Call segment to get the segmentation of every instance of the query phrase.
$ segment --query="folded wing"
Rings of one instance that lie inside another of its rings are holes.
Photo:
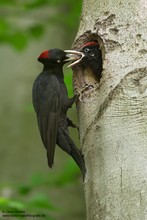
[[[48,164],[50,168],[52,166],[54,162],[54,155],[57,136],[57,131],[58,125],[61,106],[60,87],[59,83],[56,78],[56,77],[48,75],[47,76],[42,75],[38,77],[34,83],[33,88],[33,103],[37,116],[38,125],[42,141],[47,151]]]

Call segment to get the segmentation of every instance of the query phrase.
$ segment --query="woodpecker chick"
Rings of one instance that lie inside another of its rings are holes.
[[[83,70],[87,68],[90,68],[96,77],[98,82],[100,82],[101,75],[102,69],[102,53],[100,49],[99,45],[97,41],[92,41],[94,42],[89,42],[83,45],[80,51],[82,54],[83,55],[79,58],[80,59],[75,61],[77,62],[73,62],[68,66],[73,66],[79,63]]]
[[[70,137],[68,131],[68,126],[75,127],[71,120],[67,116],[67,111],[78,98],[77,95],[72,98],[68,98],[67,89],[64,80],[63,70],[62,69],[64,64],[70,61],[76,60],[80,58],[82,53],[77,51],[63,51],[59,49],[51,49],[46,51],[45,51],[39,56],[38,61],[42,63],[44,67],[42,72],[38,76],[34,82],[32,94],[33,98],[33,105],[37,116],[37,120],[40,133],[43,144],[47,151],[48,167],[52,168],[54,161],[54,157],[55,147],[56,143],[59,147],[70,155],[71,155],[79,167],[82,173],[84,180],[85,172],[86,172],[84,160],[82,154],[73,141]]]

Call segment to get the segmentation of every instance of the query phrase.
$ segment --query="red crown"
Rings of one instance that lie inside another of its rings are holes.
[[[39,59],[48,59],[49,57],[49,53],[47,49],[46,51],[42,52],[38,58]]]
[[[89,42],[83,45],[82,48],[84,47],[91,46],[98,46],[99,45],[98,42],[94,41],[93,42]]]

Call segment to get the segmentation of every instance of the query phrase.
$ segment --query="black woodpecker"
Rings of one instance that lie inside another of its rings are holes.
[[[38,61],[42,63],[44,67],[42,72],[38,76],[34,82],[32,94],[33,98],[33,105],[37,116],[37,120],[40,133],[43,144],[47,151],[48,165],[51,169],[54,163],[54,158],[55,146],[56,144],[63,150],[68,153],[72,157],[79,167],[82,173],[83,179],[86,171],[85,166],[84,159],[80,151],[72,140],[69,135],[68,126],[75,127],[71,120],[67,116],[67,111],[78,98],[77,94],[72,98],[68,98],[67,89],[64,80],[63,70],[62,69],[64,64],[70,61],[75,61],[79,59],[83,54],[77,51],[65,51],[58,49],[51,49],[46,51],[45,51],[38,57]]]
[[[68,66],[73,66],[79,63],[83,70],[88,67],[88,68],[90,67],[96,77],[98,82],[100,82],[101,75],[102,71],[102,53],[100,49],[99,45],[97,41],[92,41],[94,42],[89,42],[83,45],[81,48],[80,52],[82,52],[82,56],[77,60]]]

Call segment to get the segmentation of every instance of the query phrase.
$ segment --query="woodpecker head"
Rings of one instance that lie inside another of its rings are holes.
[[[39,58],[38,56],[38,61],[42,63],[46,66],[56,66],[58,65],[62,67],[65,63],[72,61],[79,60],[81,58],[82,54],[81,52],[72,50],[66,50],[64,51],[60,49],[54,48],[56,49],[53,49],[47,50],[40,54]]]
[[[77,60],[69,65],[70,66],[74,66],[74,65],[79,63],[79,66],[80,64],[82,68],[91,68],[91,69],[96,77],[98,78],[98,82],[99,81],[101,77],[102,67],[102,53],[100,49],[99,45],[97,41],[92,41],[94,42],[89,42],[83,45],[80,51],[82,54],[82,56]]]
[[[84,56],[82,60],[83,63],[90,62],[95,63],[93,62],[98,62],[98,60],[102,58],[101,50],[100,50],[98,42],[94,41],[95,42],[89,42],[83,45],[80,51],[85,54],[84,55]]]

